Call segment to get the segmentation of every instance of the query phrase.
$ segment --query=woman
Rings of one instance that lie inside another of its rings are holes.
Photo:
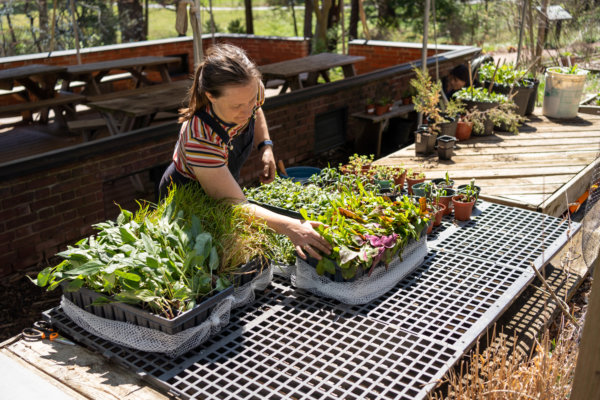
[[[299,255],[304,258],[308,255],[320,259],[319,251],[329,254],[331,249],[327,241],[312,228],[319,223],[312,221],[302,221],[277,214],[256,205],[248,203],[237,181],[242,166],[248,157],[255,142],[261,154],[263,169],[260,176],[261,183],[270,183],[275,177],[275,163],[266,121],[261,107],[264,102],[264,88],[259,70],[248,58],[242,49],[228,44],[220,44],[209,49],[203,62],[197,69],[191,89],[188,108],[181,110],[180,121],[182,125],[171,163],[161,180],[159,189],[162,198],[166,194],[171,181],[179,185],[194,181],[198,182],[207,194],[214,198],[225,199],[241,204],[267,223],[276,232],[287,235],[294,244]]]
[[[462,64],[459,64],[452,69],[447,77],[444,83],[444,92],[447,99],[451,99],[453,94],[461,89],[467,85],[469,78],[468,68]]]

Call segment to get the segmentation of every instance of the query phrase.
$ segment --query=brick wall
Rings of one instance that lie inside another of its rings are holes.
[[[142,56],[169,56],[187,54],[189,63],[189,71],[193,71],[193,41],[191,37],[176,38],[130,43],[81,49],[80,55],[83,64],[87,63]],[[215,34],[216,42],[228,42],[245,49],[249,56],[256,64],[261,65],[305,56],[309,54],[309,40],[302,38],[289,38],[236,34]],[[50,56],[46,53],[0,58],[0,69],[16,67],[35,63],[53,65],[77,65],[77,58],[74,50],[54,51]],[[212,44],[212,38],[208,35],[203,35],[203,48],[205,52]]]
[[[355,40],[349,43],[348,48],[349,55],[365,56],[366,60],[355,65],[358,74],[366,73],[400,64],[413,62],[421,60],[421,51],[422,47],[420,44],[399,42]],[[438,45],[438,54],[454,50],[463,46]],[[434,47],[428,46],[427,56],[432,57],[437,53]]]
[[[131,175],[136,175],[150,192],[155,188],[151,176],[162,173],[162,167],[170,162],[178,130],[177,124],[169,123],[129,133],[82,144],[24,161],[16,161],[0,166],[0,277],[24,269],[52,256],[74,242],[93,233],[91,225],[114,217],[118,210],[114,202],[121,204],[124,208],[132,210],[136,207],[134,199],[139,197],[129,180]],[[345,108],[348,115],[346,141],[356,141],[362,126],[349,115],[364,109],[364,98],[378,96],[384,89],[397,100],[407,87],[412,74],[410,65],[404,64],[386,68],[367,74],[274,97],[267,98],[264,109],[275,146],[276,157],[283,160],[287,166],[302,165],[302,161],[319,154],[315,147],[315,117],[324,112]],[[475,56],[480,49],[464,48],[446,53],[440,60],[439,70],[444,74],[455,65]],[[253,153],[242,171],[242,183],[254,182],[258,176],[259,162],[257,155]],[[436,67],[429,60],[430,71]],[[147,200],[155,201],[152,192]]]

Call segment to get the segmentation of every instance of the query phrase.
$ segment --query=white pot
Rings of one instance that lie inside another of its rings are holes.
[[[579,68],[577,74],[566,74],[561,72],[569,68],[566,67],[554,67],[548,69],[545,74],[545,84],[543,106],[543,115],[553,118],[566,119],[575,118],[578,111],[580,101],[588,71]]]

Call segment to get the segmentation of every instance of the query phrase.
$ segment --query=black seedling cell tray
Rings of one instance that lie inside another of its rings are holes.
[[[90,305],[96,300],[101,297],[109,297],[83,287],[76,292],[69,292],[63,291],[63,295],[69,300],[79,307],[99,317],[112,320],[131,323],[135,325],[157,330],[169,334],[175,334],[189,328],[195,327],[205,321],[215,307],[224,299],[233,294],[234,290],[233,285],[210,297],[198,304],[191,310],[187,311],[172,319],[168,319],[137,307],[128,304],[117,302],[113,302],[101,305]]]
[[[264,203],[260,202],[250,199],[248,199],[249,202],[260,206],[276,213],[287,216],[297,219],[303,219],[303,218],[299,212],[290,210]]]

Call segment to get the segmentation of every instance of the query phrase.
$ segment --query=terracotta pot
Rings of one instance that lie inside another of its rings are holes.
[[[366,106],[366,113],[371,114],[373,114],[375,111],[375,105],[373,104],[371,104]]]
[[[407,173],[405,169],[403,169],[403,171],[401,175],[394,178],[394,184],[399,186],[403,188],[405,180],[406,176],[406,172]]]
[[[436,226],[442,225],[441,224],[443,215],[444,215],[446,210],[446,206],[445,205],[440,203],[435,206],[438,207],[438,211],[436,211],[433,225]]]
[[[472,129],[473,123],[471,122],[466,122],[460,121],[457,123],[456,134],[456,138],[460,141],[468,140],[471,136]]]
[[[388,105],[376,105],[375,108],[375,114],[379,116],[387,112],[388,110]]]
[[[403,105],[407,105],[411,104],[412,100],[412,98],[410,97],[406,97],[402,99],[402,103]]]
[[[426,234],[431,234],[433,229],[434,221],[433,217],[429,222]]]
[[[410,195],[414,194],[412,192],[412,185],[417,184],[415,183],[420,183],[425,181],[425,178],[419,178],[409,177],[407,176],[406,178],[408,190],[408,194]]]
[[[458,195],[451,198],[452,199],[454,210],[455,219],[459,221],[466,221],[470,220],[471,213],[474,206],[475,200],[468,202],[462,202],[462,195]]]
[[[452,207],[452,200],[451,202],[452,197],[456,195],[457,192],[453,189],[446,189],[447,195],[445,196],[440,196],[439,200],[439,204],[442,204],[446,206],[446,208],[444,211],[444,215],[448,215],[452,213],[453,208]]]

